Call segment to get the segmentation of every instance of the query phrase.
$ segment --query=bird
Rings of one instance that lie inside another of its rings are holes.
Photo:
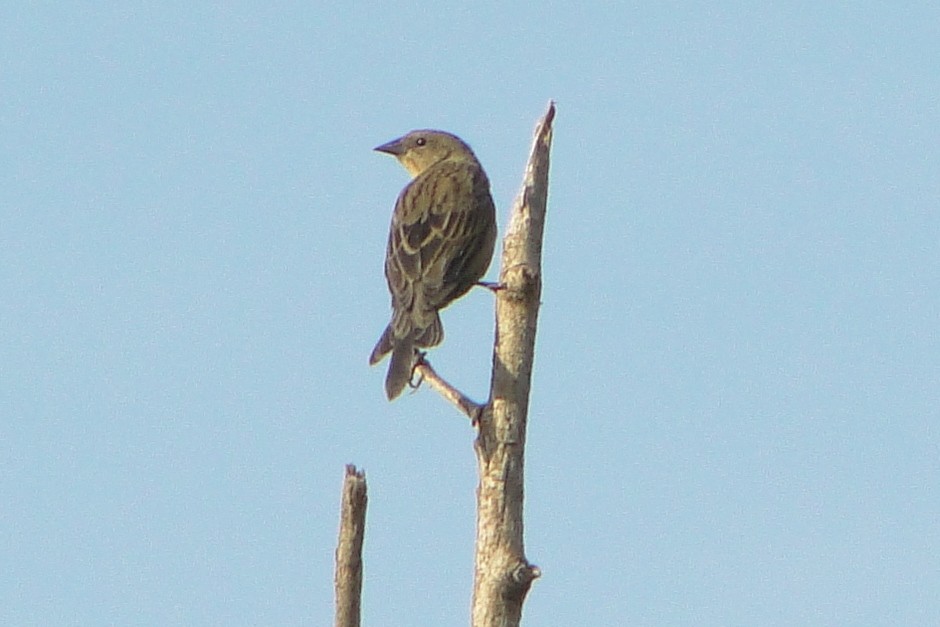
[[[390,364],[385,382],[385,391],[389,402],[399,396],[410,381],[415,362],[416,349],[436,346],[442,342],[444,334],[439,312],[471,289],[487,271],[492,259],[496,238],[495,208],[487,175],[471,148],[457,136],[440,130],[414,130],[399,138],[378,146],[374,150],[394,156],[413,178],[399,194],[391,218],[384,270],[391,298],[392,317],[370,355],[369,364],[375,365],[391,352]]]

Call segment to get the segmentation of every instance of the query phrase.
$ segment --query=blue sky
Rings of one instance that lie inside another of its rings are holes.
[[[558,105],[545,249],[544,284],[527,451],[527,556],[544,570],[524,608],[531,625],[935,625],[940,623],[940,221],[940,9],[932,3],[700,3],[507,6],[495,2],[392,4],[363,10],[314,3],[113,3],[102,6],[30,2],[0,8],[0,563],[0,623],[14,625],[331,624],[332,564],[344,463],[367,471],[370,493],[365,559],[365,625],[467,625],[472,569],[475,472],[471,429],[454,410],[426,388],[388,405],[381,390],[385,367],[368,368],[366,358],[389,316],[382,266],[389,213],[407,175],[393,160],[370,149],[415,128],[442,128],[468,140],[489,172],[502,226],[519,183],[536,121],[551,97]],[[492,296],[478,289],[444,313],[447,340],[431,354],[434,367],[474,397],[485,397],[492,336]]]

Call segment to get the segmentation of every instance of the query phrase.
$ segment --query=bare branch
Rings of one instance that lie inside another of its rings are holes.
[[[555,105],[550,102],[548,110],[538,125],[522,188],[516,200],[504,240],[496,308],[496,330],[490,398],[480,415],[478,435],[475,446],[479,471],[477,530],[472,618],[473,627],[511,627],[519,624],[523,602],[533,580],[542,572],[525,558],[523,540],[524,452],[529,395],[542,276],[541,253],[548,188],[549,161]]]
[[[334,627],[359,627],[362,580],[362,550],[364,535],[367,500],[367,487],[364,472],[356,470],[355,466],[347,464],[342,494],[340,530],[336,552],[335,587],[336,609]]]

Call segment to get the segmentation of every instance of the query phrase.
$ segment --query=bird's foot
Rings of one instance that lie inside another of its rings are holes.
[[[423,374],[419,374],[416,382],[414,379],[415,373],[419,366],[423,365],[425,361],[426,352],[415,349],[414,360],[410,377],[409,378],[408,384],[410,388],[415,391],[419,388],[424,379]]]

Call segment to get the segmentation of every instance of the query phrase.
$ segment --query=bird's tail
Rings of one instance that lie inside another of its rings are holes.
[[[392,333],[391,324],[385,328],[383,333],[377,342],[369,358],[369,364],[374,365],[382,360],[392,349]]]
[[[439,315],[435,312],[432,322],[426,329],[412,330],[406,338],[395,338],[393,328],[394,321],[388,325],[374,347],[369,359],[370,365],[374,365],[382,360],[390,352],[391,358],[385,385],[387,397],[390,401],[399,396],[410,380],[414,364],[414,353],[416,347],[425,348],[436,346],[442,341],[444,333]]]
[[[414,365],[414,342],[412,337],[396,340],[392,349],[390,363],[385,383],[386,394],[389,401],[393,400],[400,395],[411,379],[412,372]]]

